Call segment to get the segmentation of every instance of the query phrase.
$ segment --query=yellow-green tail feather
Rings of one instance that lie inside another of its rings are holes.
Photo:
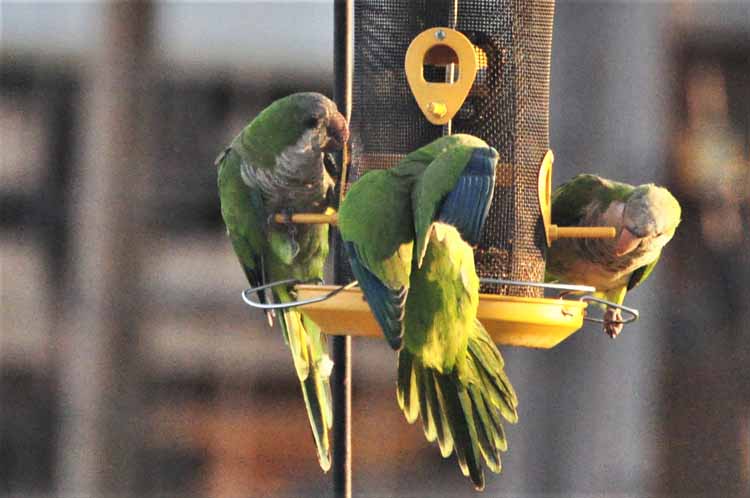
[[[288,309],[281,312],[281,322],[284,335],[292,353],[295,369],[300,382],[302,391],[321,468],[325,471],[330,470],[331,462],[329,432],[332,426],[332,399],[329,379],[333,365],[327,353],[327,342],[319,327],[308,317],[303,313],[292,309]]]
[[[419,356],[403,348],[399,355],[397,400],[408,422],[413,424],[420,415],[426,438],[432,442],[437,440],[442,456],[447,457],[455,451],[462,473],[470,478],[477,489],[484,489],[483,461],[491,472],[499,473],[502,467],[500,453],[507,450],[507,441],[503,425],[503,419],[513,423],[517,421],[517,397],[503,370],[503,359],[478,320],[475,331],[470,336],[462,361],[451,372],[442,372],[424,365]]]

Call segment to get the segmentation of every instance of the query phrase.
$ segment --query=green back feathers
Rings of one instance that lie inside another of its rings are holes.
[[[594,202],[606,207],[613,201],[619,200],[624,202],[633,191],[634,187],[630,185],[605,179],[591,174],[580,174],[555,189],[552,196],[552,221],[561,226],[573,226],[579,224],[587,206]]]
[[[339,211],[338,224],[343,239],[355,243],[362,261],[371,271],[388,285],[395,288],[408,284],[411,261],[411,245],[414,240],[415,230],[413,217],[415,193],[414,181],[422,182],[424,193],[419,195],[420,201],[426,208],[417,210],[424,225],[429,216],[430,224],[440,201],[453,186],[471,154],[470,147],[487,146],[485,142],[471,135],[457,134],[440,138],[408,154],[393,169],[370,171],[352,185]],[[425,180],[419,178],[438,156],[454,149],[458,149],[439,161],[436,170]],[[366,220],[380,220],[388,222],[367,223]],[[428,236],[427,230],[423,228],[424,236]],[[437,182],[433,190],[432,181]],[[396,253],[399,258],[391,258]]]
[[[466,134],[455,134],[442,137],[412,152],[405,157],[407,159],[420,161],[425,163],[429,163],[442,153],[457,146],[474,147],[488,147],[487,143],[483,140],[474,136]]]

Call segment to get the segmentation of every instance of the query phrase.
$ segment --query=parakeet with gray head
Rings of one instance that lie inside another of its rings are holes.
[[[249,282],[253,286],[289,279],[304,281],[322,279],[324,263],[328,253],[328,226],[323,224],[311,225],[276,224],[270,219],[275,213],[324,212],[330,208],[334,183],[327,171],[330,163],[327,153],[341,149],[348,139],[348,127],[345,119],[331,100],[317,93],[297,93],[275,101],[250,122],[217,159],[219,194],[222,214],[230,240]],[[280,323],[284,337],[291,350],[295,369],[300,382],[321,466],[325,472],[330,468],[329,430],[332,423],[331,393],[329,384],[332,362],[328,356],[326,339],[316,324],[302,311],[293,308],[280,311]],[[271,293],[275,301],[283,303],[297,300],[293,285],[275,286]],[[261,292],[259,299],[265,303],[269,298]],[[274,321],[269,313],[269,324]]]
[[[484,488],[483,462],[493,473],[501,470],[500,452],[508,448],[502,420],[517,421],[517,396],[504,371],[504,360],[477,317],[479,282],[475,269],[471,244],[478,241],[492,198],[498,153],[479,138],[460,134],[442,138],[408,155],[393,169],[368,173],[352,186],[340,209],[339,226],[354,273],[390,345],[398,351],[397,400],[409,424],[421,416],[426,439],[437,441],[442,455],[447,457],[455,451],[462,472],[471,479],[477,489]]]
[[[646,280],[656,266],[665,245],[671,240],[680,221],[681,211],[679,203],[667,189],[651,184],[635,186],[606,179],[590,174],[580,174],[556,189],[552,196],[552,221],[561,226],[612,226],[616,228],[616,239],[562,239],[554,242],[548,252],[546,271],[548,281],[555,280],[566,283],[595,286],[601,297],[621,305],[627,292]],[[614,339],[623,328],[619,310],[609,309],[605,312],[605,332]]]

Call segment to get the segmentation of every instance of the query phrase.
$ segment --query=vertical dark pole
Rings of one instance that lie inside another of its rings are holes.
[[[332,341],[334,367],[333,376],[333,459],[332,464],[333,494],[335,498],[352,498],[351,457],[351,336],[333,336]],[[334,0],[334,88],[333,97],[339,109],[349,121],[351,116],[351,58],[353,0]],[[338,232],[334,229],[334,272],[336,283],[341,284],[346,272],[342,272],[342,267],[345,263],[339,241]],[[345,149],[337,160],[341,168],[342,193],[349,159],[349,153]]]
[[[351,466],[351,336],[334,336],[332,339],[334,368],[333,375],[333,401],[334,409],[333,432],[333,450],[332,473],[334,498],[350,498],[352,489]]]

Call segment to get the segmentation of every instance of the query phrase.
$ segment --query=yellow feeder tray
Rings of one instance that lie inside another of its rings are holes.
[[[477,316],[496,343],[507,345],[536,348],[552,348],[581,328],[587,303],[581,301],[543,298],[533,298],[487,294],[481,294]],[[347,289],[326,300],[304,306],[304,310],[321,328],[326,334],[378,337],[382,337],[382,333],[359,289]],[[306,285],[297,285],[298,297],[302,300],[321,297],[338,288],[334,286]]]

